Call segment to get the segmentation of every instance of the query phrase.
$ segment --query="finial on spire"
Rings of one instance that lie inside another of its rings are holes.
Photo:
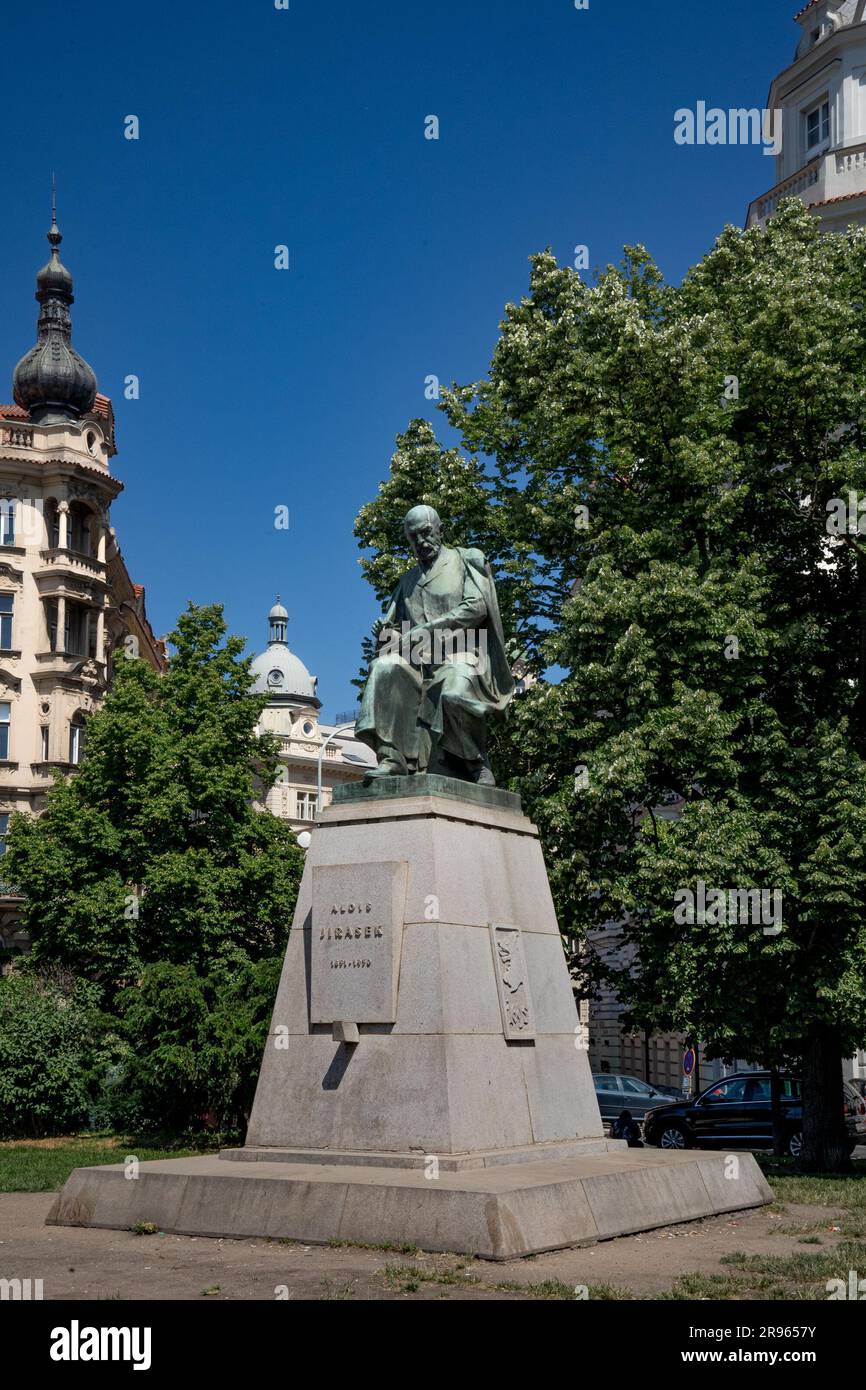
[[[47,237],[52,248],[52,254],[55,259],[57,256],[57,249],[62,241],[62,237],[57,223],[56,206],[56,178],[54,173],[52,173],[52,222]]]

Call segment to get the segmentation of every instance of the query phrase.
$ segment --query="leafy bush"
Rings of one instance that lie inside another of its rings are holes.
[[[129,1132],[174,1136],[217,1131],[226,1138],[242,1138],[248,1120],[280,974],[281,956],[253,962],[240,955],[205,977],[192,966],[163,961],[146,967],[136,985],[125,990],[120,998],[125,1055],[123,1075],[110,1101],[114,1125]]]
[[[86,1126],[117,1046],[100,1011],[98,987],[64,972],[38,973],[25,965],[0,978],[0,1138],[39,1137],[71,1132]]]

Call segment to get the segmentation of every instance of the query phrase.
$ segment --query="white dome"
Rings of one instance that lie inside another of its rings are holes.
[[[253,693],[298,698],[306,702],[318,704],[314,680],[303,663],[285,644],[273,643],[252,661],[251,671]]]
[[[285,639],[288,614],[278,600],[269,613],[269,640],[266,651],[255,657],[251,665],[252,692],[258,694],[269,694],[275,699],[288,700],[292,699],[320,707],[320,702],[316,696],[316,682],[300,659],[290,651]]]

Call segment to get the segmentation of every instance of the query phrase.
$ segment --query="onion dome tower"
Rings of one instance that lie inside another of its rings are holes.
[[[62,239],[56,218],[56,200],[52,195],[52,224],[47,236],[51,249],[50,261],[36,274],[36,298],[40,305],[37,327],[37,343],[19,362],[13,373],[14,400],[38,424],[53,424],[78,419],[93,408],[97,387],[95,375],[89,364],[71,347],[71,324],[70,307],[74,300],[72,275],[59,259],[58,249]]]

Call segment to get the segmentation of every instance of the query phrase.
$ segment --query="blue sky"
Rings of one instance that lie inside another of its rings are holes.
[[[35,336],[34,274],[47,257],[51,170],[56,170],[63,259],[75,275],[74,340],[116,405],[119,452],[113,466],[127,488],[111,512],[132,577],[145,585],[154,630],[168,632],[187,600],[224,602],[229,625],[259,651],[266,640],[266,612],[278,590],[290,613],[289,643],[318,677],[326,716],[352,706],[361,639],[375,615],[374,599],[360,573],[352,521],[387,473],[395,435],[415,416],[439,417],[424,395],[425,376],[467,382],[485,374],[505,304],[526,292],[529,254],[549,244],[562,261],[586,243],[593,267],[618,259],[624,243],[644,242],[671,279],[679,279],[727,222],[742,223],[748,201],[774,183],[773,162],[756,148],[682,147],[673,142],[674,110],[704,100],[713,107],[764,106],[771,77],[794,58],[794,0],[677,5],[641,0],[591,0],[586,12],[563,0],[291,0],[288,12],[268,0],[42,2],[5,15],[0,117],[4,136],[4,214],[0,223],[0,399],[11,400],[11,370]],[[131,372],[141,378],[140,400],[123,400],[123,380]],[[424,121],[432,113],[440,120],[440,140],[424,140]],[[277,244],[290,247],[290,270],[273,268]],[[140,140],[124,139],[124,117],[139,116]],[[289,531],[274,529],[274,508],[290,508]]]

